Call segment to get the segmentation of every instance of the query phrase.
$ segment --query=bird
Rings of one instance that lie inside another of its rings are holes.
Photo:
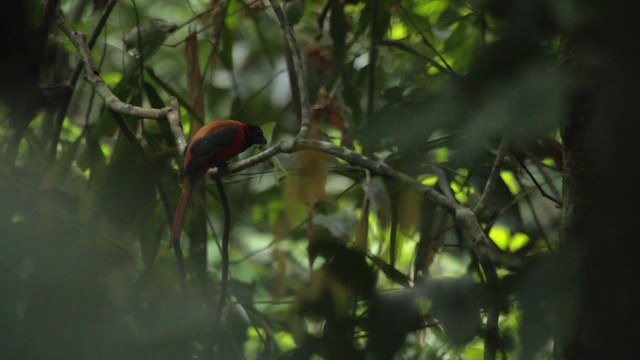
[[[227,161],[254,145],[266,145],[266,140],[260,127],[233,120],[226,119],[211,122],[205,125],[196,132],[185,149],[181,171],[181,192],[173,220],[171,231],[170,248],[172,248],[179,242],[185,211],[195,183],[204,177],[208,169],[215,167],[223,169],[227,166]]]

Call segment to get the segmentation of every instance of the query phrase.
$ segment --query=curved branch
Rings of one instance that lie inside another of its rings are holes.
[[[277,0],[269,0],[274,11],[283,30],[291,51],[292,58],[294,65],[295,73],[298,83],[298,89],[300,102],[301,120],[300,129],[296,139],[302,139],[306,137],[310,129],[310,120],[309,113],[310,105],[308,95],[306,91],[307,87],[306,86],[304,74],[304,68],[297,42],[291,26],[287,20],[283,11]]]
[[[108,87],[100,75],[97,67],[89,49],[86,38],[84,34],[70,29],[62,19],[59,19],[58,24],[59,28],[66,34],[80,54],[85,67],[85,78],[92,86],[98,95],[103,98],[108,109],[124,115],[129,115],[141,118],[154,119],[166,119],[168,112],[172,111],[173,107],[166,107],[161,109],[149,108],[145,108],[128,104],[123,102],[117,97],[113,93]]]

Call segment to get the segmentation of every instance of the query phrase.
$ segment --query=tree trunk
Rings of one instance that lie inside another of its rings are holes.
[[[574,334],[561,346],[565,359],[634,359],[640,351],[636,343],[640,330],[640,308],[636,302],[640,289],[640,269],[638,265],[638,253],[634,250],[640,234],[639,217],[640,188],[637,184],[640,174],[636,156],[640,156],[638,149],[640,142],[640,64],[638,56],[640,48],[634,29],[638,26],[632,14],[638,14],[620,1],[603,3],[594,17],[594,26],[578,38],[571,59],[580,66],[583,77],[588,79],[585,91],[576,99],[576,109],[564,133],[567,160],[564,201],[564,246],[569,258],[577,261],[582,300]]]

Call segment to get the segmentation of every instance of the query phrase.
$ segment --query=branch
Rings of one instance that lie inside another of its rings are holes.
[[[149,77],[164,91],[171,96],[176,98],[178,102],[187,112],[193,118],[200,122],[204,122],[204,118],[199,114],[194,109],[184,98],[167,83],[163,80],[150,68],[145,68],[146,74]]]
[[[474,212],[467,208],[462,207],[457,210],[455,215],[456,221],[463,230],[468,238],[472,241],[473,247],[473,251],[481,267],[484,278],[489,289],[489,293],[494,294],[500,291],[500,287],[497,272],[489,253],[489,248],[491,244],[480,225]],[[485,334],[485,339],[484,360],[491,360],[495,359],[498,346],[499,334],[498,322],[499,316],[499,310],[496,304],[489,303],[488,307]]]
[[[520,165],[525,171],[532,181],[537,189],[539,190],[542,196],[550,200],[555,203],[557,207],[562,207],[562,202],[558,198],[551,195],[546,192],[541,184],[537,180],[535,176],[533,175],[524,162],[524,160],[520,158],[514,150],[510,149],[511,154],[513,155]]]
[[[174,136],[180,154],[183,154],[187,144],[180,118],[180,109],[178,100],[174,97],[171,97],[169,107],[165,108],[167,109],[166,117],[170,125],[171,130]]]
[[[449,70],[428,56],[409,46],[398,41],[383,40],[380,44],[384,46],[396,48],[400,50],[415,56],[425,61],[442,72],[449,72]]]
[[[481,214],[486,208],[488,204],[489,198],[493,191],[496,185],[497,181],[502,165],[508,142],[506,133],[504,134],[501,140],[495,160],[487,182],[486,182],[484,190],[478,203],[473,209],[473,212],[477,215]]]
[[[60,108],[54,121],[52,138],[50,146],[49,158],[54,161],[57,151],[57,146],[59,142],[62,129],[62,125],[67,114],[71,99],[78,80],[83,68],[83,62],[77,64],[71,77],[68,85],[69,89],[63,105]],[[92,33],[88,43],[88,48],[91,49],[95,44],[100,34],[105,26],[110,15],[118,0],[110,0],[107,4],[102,15],[96,25]],[[59,27],[62,21],[59,17],[58,22]]]
[[[409,13],[399,0],[395,0],[395,2],[401,10],[414,29],[418,32],[422,40],[423,44],[433,51],[436,56],[440,59],[449,73],[456,76],[456,73],[439,51],[433,46],[422,31],[420,29]]]
[[[304,68],[297,42],[291,26],[288,22],[277,0],[269,0],[281,26],[285,34],[288,44],[290,48],[295,70],[295,76],[298,80],[298,87],[300,103],[301,120],[300,129],[296,139],[302,139],[306,137],[310,128],[310,122],[309,111],[310,107],[304,75]]]
[[[130,115],[135,117],[153,119],[166,119],[169,112],[174,110],[171,106],[160,109],[150,108],[144,108],[125,103],[115,96],[101,77],[97,67],[87,44],[85,35],[77,31],[73,31],[66,25],[62,19],[59,19],[58,24],[60,28],[69,38],[80,54],[85,67],[85,78],[93,87],[96,92],[103,98],[108,109],[124,115]]]

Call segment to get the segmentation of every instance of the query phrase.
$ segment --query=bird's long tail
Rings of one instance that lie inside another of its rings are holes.
[[[182,182],[182,187],[181,194],[179,198],[175,213],[171,230],[170,248],[173,248],[174,244],[178,243],[180,239],[181,232],[184,216],[187,206],[189,200],[193,189],[193,183],[187,175]]]

